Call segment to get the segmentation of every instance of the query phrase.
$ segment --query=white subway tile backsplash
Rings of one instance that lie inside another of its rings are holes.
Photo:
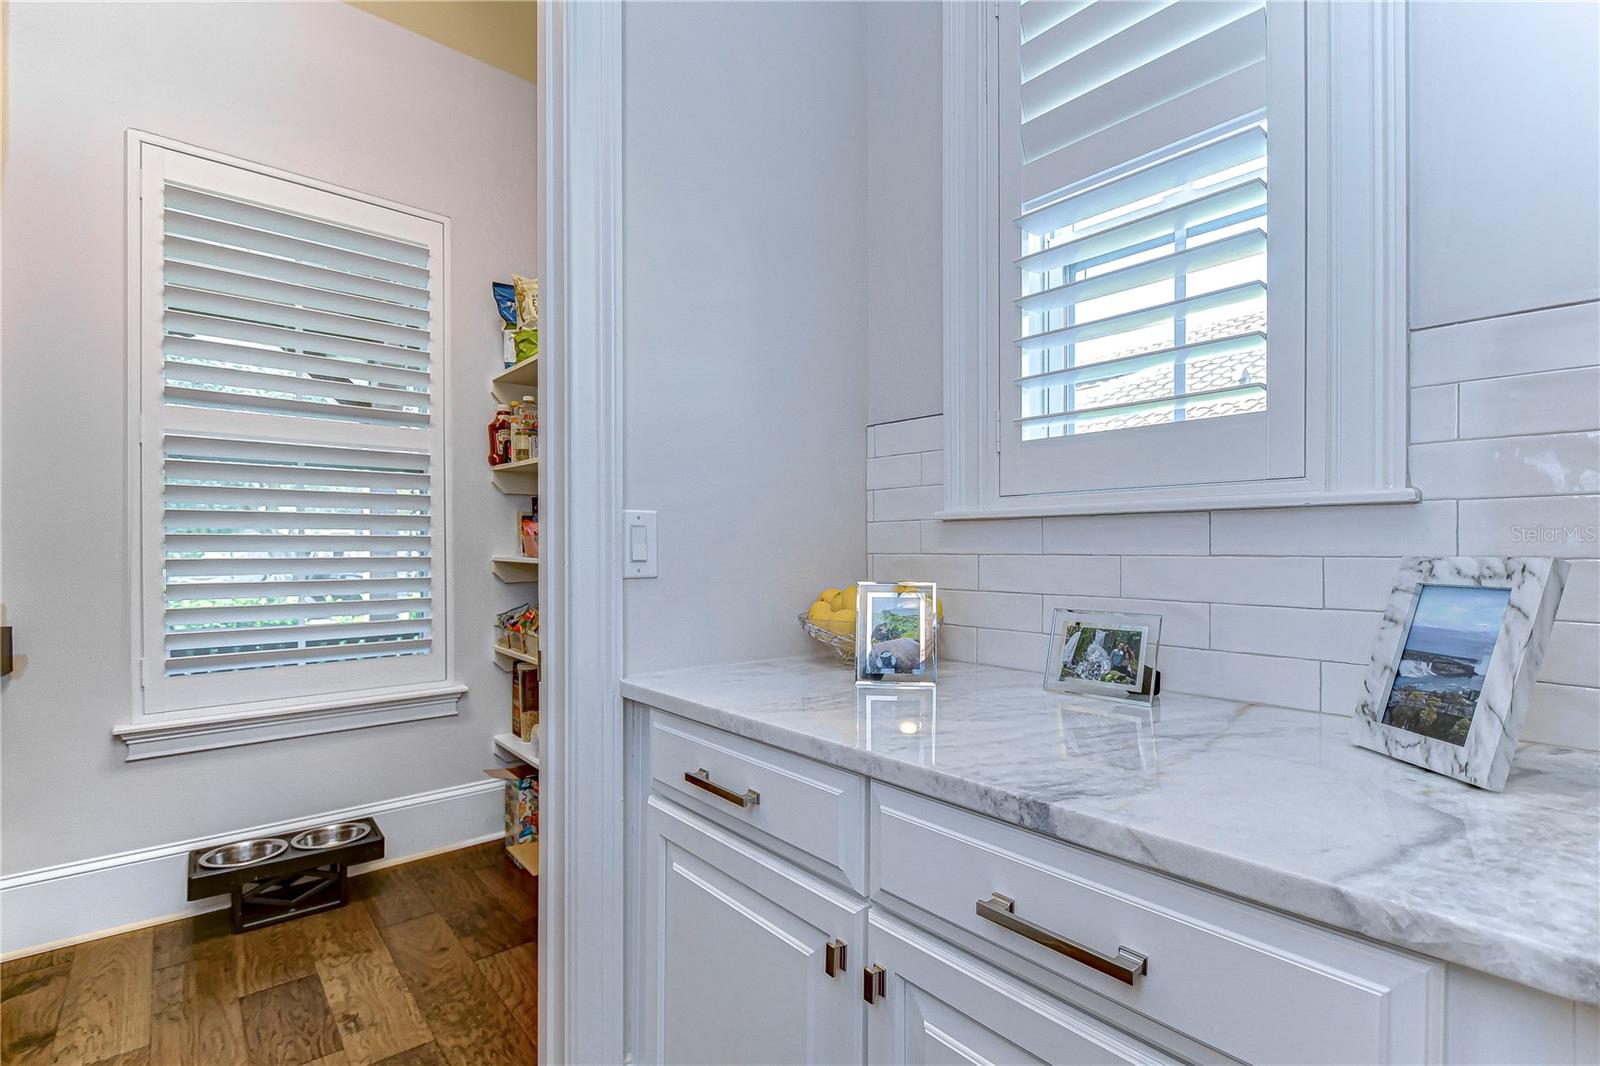
[[[873,519],[880,521],[918,520],[930,518],[943,507],[943,488],[939,486],[917,486],[913,487],[873,490]]]
[[[1318,558],[1283,557],[1196,557],[1128,556],[1123,561],[1122,596],[1204,602],[1320,607],[1322,603],[1322,560]]]
[[[977,631],[970,627],[948,623],[940,625],[937,652],[940,659],[967,662],[977,662]]]
[[[1600,554],[1600,495],[1462,500],[1459,507],[1458,552],[1463,555],[1548,556],[1593,559]]]
[[[984,664],[1025,671],[1039,671],[1041,678],[1046,653],[1047,639],[1043,634],[1000,630],[980,629],[977,633],[977,661]]]
[[[1600,688],[1600,624],[1558,621],[1553,627],[1538,676],[1538,680],[1557,684]]]
[[[1558,608],[1557,618],[1562,620],[1586,622],[1600,622],[1600,561],[1590,560],[1574,560],[1569,563],[1569,568],[1562,599]]]
[[[1412,331],[1409,366],[1409,474],[1425,498],[1418,504],[944,521],[932,517],[944,507],[943,419],[937,415],[869,427],[867,466],[869,571],[876,580],[937,580],[946,600],[941,655],[949,661],[973,660],[1039,672],[1055,608],[1163,615],[1161,666],[1169,689],[1350,715],[1361,693],[1377,615],[1386,605],[1402,555],[1553,555],[1571,559],[1571,571],[1535,693],[1524,739],[1600,750],[1600,302]]]
[[[1042,598],[1039,594],[956,591],[940,594],[946,619],[957,624],[978,628],[1039,631]]]
[[[937,450],[943,447],[943,425],[942,414],[882,424],[871,427],[870,437],[871,455],[875,457]]]
[[[987,591],[1031,592],[1064,595],[1115,596],[1119,590],[1119,559],[1113,556],[1015,555],[982,555],[979,566],[980,588]]]
[[[1367,666],[1323,661],[1321,665],[1321,685],[1320,708],[1324,714],[1352,717],[1363,693]]]
[[[1541,683],[1535,685],[1530,709],[1520,740],[1593,751],[1600,750],[1600,689]]]
[[[1329,608],[1357,610],[1382,611],[1387,605],[1400,565],[1400,558],[1329,558],[1324,559],[1325,606]],[[1437,554],[1455,554],[1451,551]]]
[[[1320,709],[1320,664],[1314,661],[1172,647],[1161,654],[1163,689],[1315,711]]]
[[[1041,520],[1036,518],[946,521],[934,520],[922,523],[923,550],[931,553],[984,554],[1039,554],[1041,550]]]
[[[1405,504],[1218,511],[1212,517],[1211,550],[1219,554],[1276,556],[1317,554],[1326,556],[1425,555],[1450,555],[1455,551],[1456,505],[1452,499]]]
[[[1409,441],[1415,443],[1450,440],[1457,436],[1457,385],[1442,385],[1411,389],[1409,409]]]
[[[1451,497],[1461,499],[1571,494],[1600,492],[1600,433],[1592,432],[1484,439],[1412,446],[1408,450],[1412,484],[1430,498]]]
[[[1061,554],[1121,554],[1204,555],[1210,551],[1210,515],[1204,512],[1191,513],[1071,516],[1043,519],[1043,552]]]
[[[1600,429],[1600,368],[1588,368],[1532,374],[1463,383],[1460,387],[1460,436],[1464,438],[1491,437]]]
[[[873,581],[908,581],[935,582],[941,593],[946,589],[978,589],[979,564],[977,556],[909,554],[884,554],[870,556],[870,569]]]
[[[1511,315],[1415,331],[1410,335],[1410,383],[1414,387],[1596,365],[1600,363],[1600,303],[1590,303]]]
[[[920,455],[912,454],[871,458],[867,460],[866,487],[870,490],[910,487],[922,484]]]
[[[1160,641],[1162,646],[1172,645],[1201,649],[1210,647],[1210,622],[1211,608],[1209,604],[1110,597],[1044,596],[1040,630],[1049,633],[1054,611],[1059,608],[1089,611],[1147,614],[1159,614],[1162,618]]]
[[[1214,604],[1211,609],[1211,645],[1213,649],[1348,663],[1365,663],[1368,659],[1380,614],[1372,612]]]
[[[895,522],[869,522],[867,528],[867,552],[874,554],[915,554],[921,550],[920,537],[920,523],[913,521]]]

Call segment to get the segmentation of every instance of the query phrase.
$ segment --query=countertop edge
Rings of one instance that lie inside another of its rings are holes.
[[[1570,1000],[1600,1006],[1600,960],[1552,950],[1543,944],[1494,935],[1441,914],[1428,913],[1429,937],[1406,936],[1414,909],[1400,901],[1374,896],[1191,845],[1181,839],[1132,828],[1116,820],[1077,812],[993,786],[778,726],[626,679],[620,683],[623,698],[800,755],[1073,845],[1292,916],[1372,939],[1382,944],[1470,968]]]

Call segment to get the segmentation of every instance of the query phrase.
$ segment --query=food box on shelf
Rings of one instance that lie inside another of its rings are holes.
[[[507,847],[538,840],[538,812],[539,778],[537,769],[525,763],[518,763],[511,766],[485,770],[486,776],[505,781],[505,842]]]
[[[532,664],[516,663],[512,676],[511,719],[511,731],[520,740],[531,741],[539,721],[538,668]]]

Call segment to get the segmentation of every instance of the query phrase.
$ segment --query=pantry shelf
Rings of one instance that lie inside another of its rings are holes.
[[[494,734],[493,740],[496,749],[510,758],[524,762],[536,768],[541,767],[536,732],[534,741],[524,741],[510,733]]]
[[[499,646],[495,646],[493,650],[496,657],[537,666],[539,662],[539,657],[537,653],[526,653]]]
[[[518,363],[491,378],[491,388],[496,397],[505,402],[513,402],[525,395],[538,384],[538,358],[536,354],[531,358]]]

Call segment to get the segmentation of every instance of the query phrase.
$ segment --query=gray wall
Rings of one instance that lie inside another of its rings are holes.
[[[536,266],[534,86],[343,4],[13,4],[9,6],[3,270],[3,596],[23,662],[3,691],[3,870],[9,873],[287,819],[473,781],[489,756],[489,735],[506,728],[506,680],[491,662],[492,611],[517,602],[488,572],[485,557],[509,543],[513,507],[489,485],[482,465],[487,376],[498,366],[498,321],[488,294],[489,281]],[[126,407],[124,131],[132,126],[449,215],[452,220],[451,441],[453,628],[458,677],[472,688],[459,717],[128,764],[110,730],[132,716],[129,560],[125,552],[123,430]]]
[[[795,619],[820,589],[864,576],[866,263],[860,245],[866,225],[865,6],[857,4],[763,3],[647,3],[624,8],[626,507],[659,510],[660,578],[625,582],[626,665],[629,672],[800,653],[808,647]]]
[[[1411,475],[1426,501],[1408,506],[956,522],[930,520],[942,503],[942,397],[926,384],[940,378],[938,273],[912,263],[918,283],[876,287],[871,321],[935,326],[915,344],[897,345],[878,329],[867,372],[873,422],[868,465],[870,568],[875,579],[935,579],[945,594],[948,655],[1029,670],[1040,670],[1051,609],[1071,605],[1160,612],[1165,616],[1162,663],[1169,687],[1342,714],[1350,713],[1396,558],[1406,554],[1559,554],[1576,560],[1528,725],[1529,738],[1600,748],[1600,330],[1600,121],[1597,117],[1597,9],[1594,5],[1425,3],[1410,6],[1409,95],[1410,163]],[[886,261],[898,234],[939,232],[938,204],[894,194],[904,174],[938,168],[937,98],[907,82],[883,82],[877,106],[924,118],[899,127],[894,158],[870,146],[874,252]],[[873,42],[873,58],[892,49],[896,66],[938,69],[937,9],[904,8],[889,16],[917,26]]]

